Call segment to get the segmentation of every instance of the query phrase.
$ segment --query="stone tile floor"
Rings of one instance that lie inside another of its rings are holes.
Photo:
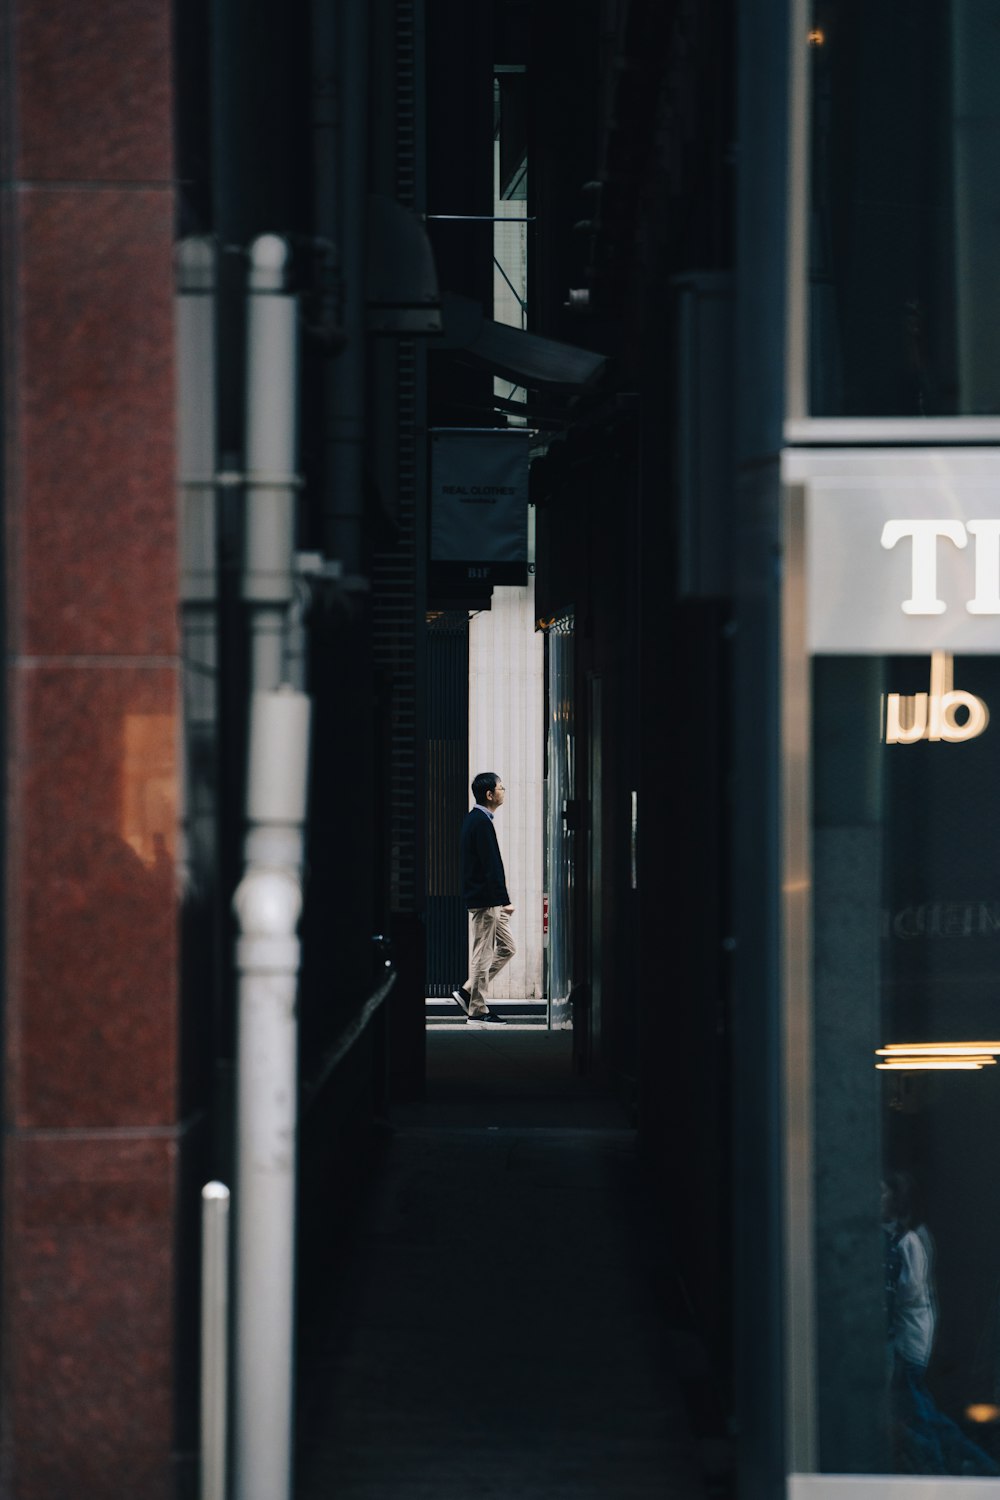
[[[310,1333],[300,1405],[297,1500],[659,1500],[700,1500],[705,1493],[694,1440],[671,1359],[674,1345],[663,1298],[667,1254],[663,1227],[649,1211],[632,1131],[614,1099],[570,1069],[571,1034],[519,1031],[506,1034],[454,1031],[429,1034],[427,1100],[395,1112],[392,1131],[336,1278],[328,1310]]]

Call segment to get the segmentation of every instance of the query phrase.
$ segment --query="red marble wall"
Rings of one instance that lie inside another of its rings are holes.
[[[172,864],[175,836],[178,678],[172,362],[171,8],[167,0],[2,0],[4,93],[0,109],[0,261],[6,549],[7,767],[2,1328],[0,1491],[7,1500],[153,1500],[173,1494],[174,1295],[179,1165],[186,1131],[178,1117],[176,908]]]

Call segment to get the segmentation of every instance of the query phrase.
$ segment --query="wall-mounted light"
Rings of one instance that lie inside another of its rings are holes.
[[[895,1072],[912,1071],[978,1071],[987,1065],[996,1063],[994,1059],[927,1058],[921,1059],[900,1059],[876,1064],[877,1069]]]
[[[1000,1042],[940,1042],[934,1043],[891,1044],[876,1050],[876,1057],[883,1060],[876,1063],[877,1069],[891,1071],[977,1071],[995,1064],[1000,1051]]]
[[[986,1054],[995,1056],[1000,1055],[1000,1042],[991,1041],[985,1042],[972,1041],[968,1042],[939,1042],[906,1044],[908,1043],[889,1044],[878,1050],[878,1055],[892,1056],[931,1055],[957,1056]]]
[[[1000,1420],[1000,1407],[994,1404],[986,1403],[973,1403],[966,1407],[965,1416],[969,1421],[979,1424],[991,1424]]]

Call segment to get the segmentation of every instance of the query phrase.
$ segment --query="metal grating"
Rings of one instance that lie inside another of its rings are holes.
[[[420,910],[423,882],[418,856],[421,827],[418,739],[418,705],[421,645],[419,633],[423,631],[420,504],[421,497],[420,466],[423,445],[418,434],[422,384],[422,361],[414,340],[399,340],[395,347],[396,533],[392,548],[374,554],[372,570],[375,662],[389,689],[389,745],[390,910],[410,914]],[[415,0],[399,0],[395,8],[396,128],[395,184],[397,200],[408,208],[415,208],[418,190],[417,106],[418,35]]]
[[[414,0],[398,0],[395,10],[396,78],[396,198],[403,206],[413,210],[417,205],[417,102],[416,98],[417,70],[417,27]]]
[[[417,654],[418,604],[417,591],[416,352],[412,341],[400,341],[396,353],[397,469],[397,533],[393,550],[377,553],[373,560],[373,603],[375,660],[389,686],[390,765],[389,775],[390,865],[390,908],[398,913],[418,910],[417,850]]]

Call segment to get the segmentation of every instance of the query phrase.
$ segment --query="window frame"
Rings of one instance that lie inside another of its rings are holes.
[[[787,269],[784,442],[790,445],[876,445],[886,443],[1000,443],[1000,416],[910,417],[816,417],[809,411],[809,300],[808,291],[811,100],[808,38],[812,21],[812,0],[789,0],[789,72],[787,178]]]

